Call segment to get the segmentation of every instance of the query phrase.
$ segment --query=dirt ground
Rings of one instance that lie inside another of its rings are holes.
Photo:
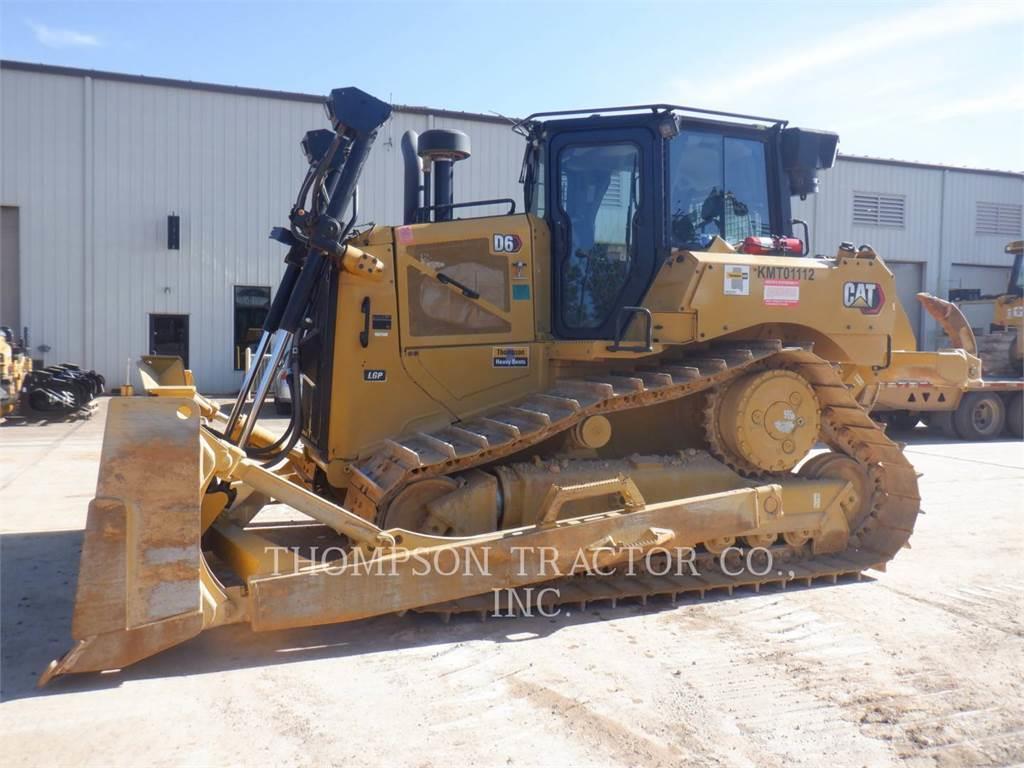
[[[571,610],[555,618],[498,619],[455,618],[449,626],[430,616],[388,617],[333,627],[255,634],[242,625],[220,628],[123,671],[60,679],[42,691],[33,686],[42,669],[70,646],[70,620],[86,506],[93,493],[106,403],[91,419],[65,424],[0,427],[0,557],[2,585],[2,753],[8,765],[338,764],[439,766],[630,765],[799,766],[985,766],[1024,763],[1024,492],[1024,446],[1009,440],[985,444],[947,443],[923,433],[906,438],[922,483],[924,511],[911,544],[884,573],[834,586],[774,588],[729,597]]]

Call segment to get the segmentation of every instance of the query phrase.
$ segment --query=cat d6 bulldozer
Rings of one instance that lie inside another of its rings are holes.
[[[72,630],[77,644],[42,677],[123,667],[214,627],[241,621],[259,631],[348,621],[399,611],[517,615],[538,607],[692,594],[851,577],[884,566],[908,541],[920,508],[916,474],[907,459],[863,408],[873,374],[889,364],[901,315],[891,273],[873,250],[844,244],[830,257],[808,256],[806,224],[791,221],[790,197],[815,193],[819,171],[833,165],[838,137],[768,118],[663,105],[535,114],[515,124],[526,144],[522,178],[525,213],[511,200],[455,201],[455,167],[471,155],[470,136],[442,129],[404,135],[404,222],[395,226],[358,226],[356,184],[389,105],[350,87],[325,100],[332,129],[309,131],[301,143],[310,165],[286,225],[270,234],[286,248],[286,267],[257,348],[237,401],[225,412],[200,394],[178,358],[145,356],[139,365],[149,397],[111,400],[95,497],[89,508]],[[259,423],[258,414],[285,361],[295,407],[283,435]]]

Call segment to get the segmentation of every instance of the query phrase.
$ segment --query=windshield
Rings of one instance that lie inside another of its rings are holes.
[[[682,248],[704,248],[716,234],[735,245],[748,236],[766,236],[772,234],[764,143],[758,140],[737,138],[704,131],[682,131],[670,142],[671,228],[672,246]]]
[[[570,328],[598,328],[617,310],[619,297],[629,279],[634,257],[634,221],[639,207],[640,149],[631,142],[601,144],[571,145],[560,151],[558,163],[559,192],[558,205],[568,221],[570,240],[568,252],[560,263],[562,321]]]

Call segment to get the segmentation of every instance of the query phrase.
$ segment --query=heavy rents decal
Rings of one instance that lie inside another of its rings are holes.
[[[521,368],[529,367],[529,348],[525,346],[510,346],[506,347],[492,347],[492,367],[497,368]]]

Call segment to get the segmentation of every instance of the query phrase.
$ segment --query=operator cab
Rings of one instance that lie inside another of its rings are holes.
[[[790,194],[805,196],[817,190],[816,170],[833,166],[838,138],[835,134],[786,127],[786,121],[664,105],[604,109],[580,118],[571,113],[534,114],[518,126],[527,139],[523,178],[527,211],[547,220],[552,235],[552,329],[559,339],[616,339],[624,322],[642,301],[661,264],[678,250],[706,250],[717,236],[737,247],[752,238],[792,238]],[[694,112],[714,115],[715,119],[693,117]]]

